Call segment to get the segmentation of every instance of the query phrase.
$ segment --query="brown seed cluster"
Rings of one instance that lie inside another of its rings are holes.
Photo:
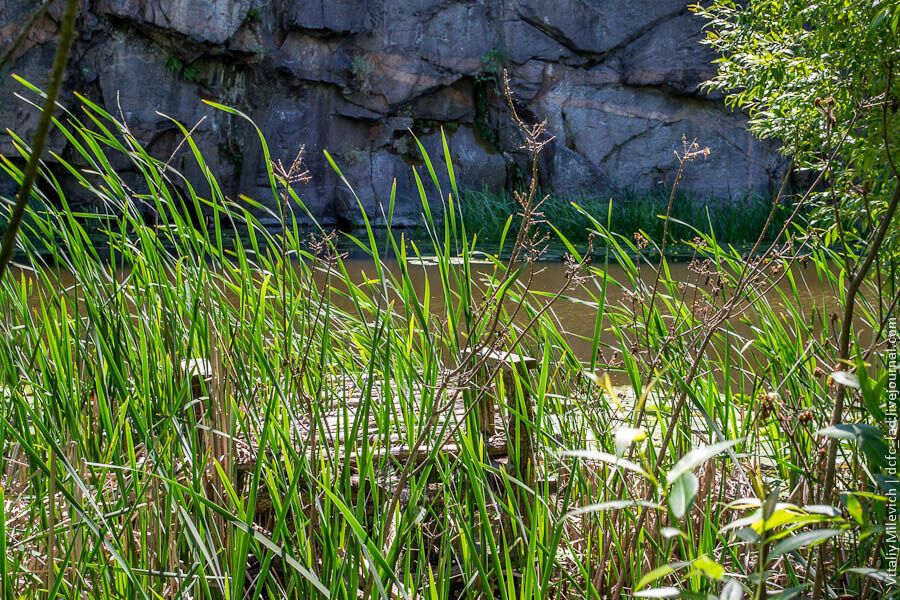
[[[779,402],[779,395],[775,392],[766,392],[760,394],[757,399],[759,403],[758,408],[758,414],[760,419],[765,419],[772,415],[777,409]]]
[[[649,246],[649,242],[645,236],[640,232],[635,232],[633,235],[637,249],[643,251]]]

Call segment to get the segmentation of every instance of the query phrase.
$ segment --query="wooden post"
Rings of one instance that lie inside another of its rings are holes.
[[[507,407],[510,414],[507,426],[507,438],[508,456],[516,458],[516,475],[529,486],[534,484],[534,440],[529,422],[534,423],[534,411],[530,394],[524,384],[522,388],[522,404],[519,405],[516,389],[516,375],[523,384],[528,381],[528,372],[540,366],[537,359],[509,352],[485,349],[476,354],[478,358],[484,360],[486,369],[493,370],[500,366],[504,384]],[[489,436],[494,434],[494,403],[489,394],[485,394],[483,399],[477,408],[479,412],[479,421],[482,434]]]
[[[525,386],[527,379],[527,369],[518,364],[504,372],[504,384],[509,413],[507,442],[510,456],[516,459],[515,464],[517,476],[527,485],[533,487],[535,478],[534,467],[534,440],[531,426],[534,422],[534,411],[530,393]],[[521,404],[516,389],[516,375],[522,383]]]
[[[210,328],[211,359],[195,358],[181,362],[182,373],[189,378],[191,398],[195,403],[196,424],[202,428],[199,435],[207,461],[204,482],[207,498],[227,509],[227,497],[212,461],[218,461],[225,473],[230,477],[232,460],[229,436],[232,432],[230,424],[228,400],[221,360],[213,333],[214,329],[211,323]],[[228,555],[230,540],[226,523],[222,517],[214,513],[211,518],[213,527],[225,548],[225,555]],[[221,590],[224,594],[224,582],[218,581]],[[208,392],[208,396],[203,396],[204,387]]]
[[[492,436],[496,434],[495,421],[495,410],[494,399],[492,393],[484,393],[481,398],[476,407],[476,414],[480,433],[484,442],[487,443]],[[476,383],[477,381],[476,393],[480,393],[481,390],[486,388],[491,384],[486,379],[483,372],[477,374]]]
[[[483,354],[487,367],[493,370],[499,366],[503,380],[506,404],[509,416],[506,427],[507,455],[513,463],[514,475],[529,488],[534,488],[536,477],[534,461],[535,440],[533,435],[534,411],[528,385],[529,372],[539,366],[539,360],[529,357],[501,351],[496,351]],[[527,491],[516,486],[515,493],[519,507],[524,511],[526,520],[533,511],[533,499]],[[522,570],[529,568],[525,563],[527,543],[519,543],[512,559],[517,569]],[[508,535],[516,536],[513,520],[505,514],[501,514],[501,526]],[[521,388],[521,397],[517,392],[517,379]]]

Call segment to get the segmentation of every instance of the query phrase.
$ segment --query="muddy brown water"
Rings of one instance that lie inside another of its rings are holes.
[[[791,270],[797,289],[796,299],[785,273],[767,273],[759,288],[766,290],[764,298],[777,312],[786,312],[787,304],[798,306],[808,321],[812,311],[816,310],[828,315],[837,308],[835,291],[828,282],[820,279],[814,267],[795,264]],[[589,362],[597,311],[590,294],[600,297],[600,277],[594,275],[578,288],[567,291],[564,297],[553,304],[552,313],[560,330],[566,333],[570,345],[582,360]],[[543,292],[544,299],[566,286],[566,266],[559,262],[535,263],[531,289],[536,292]],[[437,266],[427,261],[410,269],[411,279],[420,299],[426,288],[426,277],[431,291],[431,307],[436,313],[443,310],[443,298],[440,288],[440,278]],[[669,269],[672,280],[682,282],[688,287],[688,299],[691,293],[691,286],[708,288],[712,285],[703,274],[697,274],[688,262],[669,263]],[[350,274],[358,282],[375,275],[375,264],[369,259],[348,259],[345,263]],[[606,291],[606,305],[618,305],[626,301],[626,295],[631,289],[610,283]],[[606,271],[611,279],[624,284],[627,280],[623,269],[615,265],[600,268]],[[489,275],[493,268],[489,263],[473,264],[473,277],[476,281]],[[642,280],[648,288],[652,287],[656,275],[653,266],[644,266],[641,271]],[[608,328],[602,332],[601,344],[615,344],[615,338]],[[745,323],[736,322],[736,330],[743,335],[750,335],[751,327]],[[398,273],[395,262],[386,261],[388,268]]]
[[[797,286],[796,300],[791,288],[788,278],[776,273],[770,273],[761,287],[768,289],[764,299],[778,312],[786,312],[788,302],[801,310],[808,321],[814,310],[826,315],[835,310],[837,305],[835,294],[828,282],[820,279],[814,267],[795,264],[791,271]],[[559,330],[564,332],[570,345],[579,357],[586,362],[591,360],[592,340],[598,311],[591,298],[591,293],[599,297],[601,280],[599,276],[592,276],[582,286],[570,290],[552,306],[552,316]],[[533,302],[544,301],[566,285],[566,266],[560,262],[535,262],[530,289],[537,294]],[[426,259],[410,266],[409,270],[413,285],[420,299],[426,291],[426,279],[431,292],[430,305],[434,314],[444,311],[438,266]],[[699,274],[686,262],[669,263],[670,275],[674,281],[684,282],[690,298],[692,286],[707,287],[711,285],[704,274]],[[344,262],[348,272],[357,284],[372,279],[376,273],[375,263],[370,258],[347,258]],[[626,302],[629,288],[609,283],[606,292],[606,304],[612,306]],[[493,266],[486,262],[478,262],[472,265],[473,279],[477,282],[492,274]],[[626,277],[622,267],[611,265],[604,269],[612,280],[625,283]],[[642,270],[642,280],[648,287],[652,286],[655,276],[654,267],[644,266]],[[743,336],[751,336],[751,326],[737,317],[734,321],[736,331]],[[601,334],[601,345],[615,345],[616,339],[607,326]],[[70,274],[61,273],[59,286],[63,289],[69,289],[73,281]],[[396,275],[400,272],[396,262],[387,259],[383,264]],[[624,376],[614,376],[614,383],[623,384],[627,382]],[[120,280],[126,279],[126,273],[120,273]],[[747,311],[742,316],[747,317],[753,311]],[[34,304],[40,301],[35,293]]]

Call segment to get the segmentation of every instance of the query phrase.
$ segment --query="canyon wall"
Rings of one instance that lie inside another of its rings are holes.
[[[397,222],[415,223],[421,210],[411,167],[423,164],[410,130],[416,134],[438,164],[441,156],[440,129],[446,131],[460,188],[501,190],[520,181],[527,167],[520,137],[510,124],[498,80],[503,67],[509,70],[513,90],[527,120],[545,120],[554,139],[543,156],[541,186],[563,197],[613,195],[624,190],[653,192],[670,186],[683,137],[709,147],[711,156],[688,167],[682,189],[713,201],[738,201],[750,193],[769,194],[783,164],[774,148],[753,139],[744,129],[745,119],[700,89],[714,71],[711,53],[699,43],[703,25],[682,0],[91,0],[83,3],[64,103],[77,108],[76,89],[120,117],[155,156],[168,157],[179,147],[180,135],[171,118],[196,127],[194,135],[229,197],[241,193],[271,203],[260,143],[248,124],[202,103],[205,98],[235,107],[253,118],[267,137],[273,157],[289,161],[303,145],[313,180],[296,188],[311,212],[324,224],[358,224],[357,202],[323,159],[324,148],[333,155],[370,215],[378,219],[397,180]],[[28,137],[36,123],[36,110],[12,96],[23,88],[8,75],[13,71],[39,86],[45,85],[55,46],[60,7],[53,5],[37,24],[0,83],[0,124]],[[39,3],[35,0],[0,0],[0,44],[7,47]],[[172,161],[190,177],[199,175],[195,161],[181,148]],[[14,153],[8,136],[0,140],[0,152]],[[53,149],[66,155],[64,140],[55,136]]]

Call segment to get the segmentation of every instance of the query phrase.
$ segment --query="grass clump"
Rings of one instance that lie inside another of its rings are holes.
[[[651,239],[662,240],[668,194],[646,194],[627,192],[612,197],[602,198],[583,196],[572,197],[551,195],[541,207],[545,220],[571,241],[582,244],[586,243],[591,229],[591,218],[607,225],[611,231],[622,233],[642,232]],[[713,234],[720,243],[745,246],[754,242],[764,227],[771,208],[771,200],[760,196],[752,196],[733,202],[703,200],[691,195],[678,192],[674,201],[669,231],[675,240],[686,241],[695,236],[695,227]],[[507,227],[514,233],[518,227],[516,203],[511,194],[469,190],[464,192],[460,204],[463,218],[471,232],[476,233],[484,242],[495,242],[501,239]],[[777,231],[790,212],[788,207],[782,207],[776,214],[772,230]]]

